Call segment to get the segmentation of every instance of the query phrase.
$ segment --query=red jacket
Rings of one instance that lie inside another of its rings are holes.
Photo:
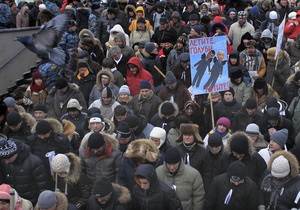
[[[298,25],[294,25],[295,22],[297,22],[297,20],[292,20],[288,22],[287,22],[284,28],[284,34],[287,39],[289,38],[290,39],[294,39],[292,40],[296,41],[297,36],[300,32],[300,24],[298,21]]]
[[[146,80],[150,81],[153,87],[154,85],[154,84],[152,76],[148,71],[142,68],[142,65],[140,59],[137,57],[132,57],[127,63],[127,65],[129,64],[133,64],[137,66],[138,67],[138,71],[136,75],[132,74],[128,67],[128,65],[127,67],[126,82],[130,90],[131,96],[135,96],[135,95],[139,94],[140,89],[140,85],[141,81]]]

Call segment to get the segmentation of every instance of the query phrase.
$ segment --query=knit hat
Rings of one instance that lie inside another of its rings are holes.
[[[290,165],[288,160],[282,155],[279,156],[273,160],[271,167],[271,173],[273,177],[279,178],[283,178],[289,175],[290,171]]]
[[[279,130],[275,131],[272,135],[271,133],[270,140],[272,140],[278,144],[281,148],[284,148],[285,143],[286,144],[288,137],[288,130],[284,128],[284,129]]]
[[[177,42],[179,42],[183,44],[185,47],[187,39],[186,36],[182,35],[178,37]]]
[[[76,108],[78,110],[82,110],[82,105],[81,107],[77,99],[70,99],[67,104],[67,109],[74,108]]]
[[[48,121],[44,120],[42,120],[38,122],[36,126],[36,133],[39,134],[46,134],[53,130],[52,126],[51,125]]]
[[[222,118],[219,118],[216,124],[217,125],[221,125],[219,124],[223,125],[229,130],[231,126],[231,123],[229,119],[225,117],[220,117]]]
[[[130,95],[130,90],[128,86],[126,85],[122,85],[119,90],[119,94],[125,93],[126,94]]]
[[[36,80],[34,79],[41,78],[42,80],[43,77],[41,73],[38,69],[34,69],[32,73],[32,80]]]
[[[297,13],[293,11],[294,12],[290,12],[288,16],[288,19],[291,20],[295,20],[296,18]]]
[[[55,193],[49,190],[46,190],[44,191],[39,195],[38,200],[38,208],[43,209],[48,209],[52,207],[56,204],[58,203],[57,197],[56,197]]]
[[[237,70],[231,73],[230,78],[231,79],[233,80],[241,78],[243,75],[242,70],[241,69],[237,69]]]
[[[140,85],[140,89],[150,89],[151,91],[152,87],[151,83],[147,80],[142,80],[144,81],[141,81]]]
[[[190,56],[189,53],[185,52],[184,52],[180,54],[179,58],[181,62],[186,62],[190,60]]]
[[[158,8],[164,9],[165,5],[164,6],[164,2],[160,1],[158,1],[155,3],[155,7]]]
[[[247,175],[247,169],[244,163],[239,160],[236,160],[229,165],[228,170],[228,177],[234,181],[239,181],[245,179],[245,178]]]
[[[276,98],[274,97],[269,97],[266,101],[266,107],[267,109],[273,107],[278,108],[279,110],[280,106]]]
[[[68,157],[66,156],[68,155],[62,154],[57,154],[52,160],[52,166],[51,164],[52,169],[55,173],[66,172],[68,174],[70,170],[70,166],[71,164]]]
[[[213,133],[209,135],[208,140],[208,145],[211,147],[218,147],[222,145],[223,144],[221,135],[217,133]]]
[[[159,21],[159,22],[161,25],[166,24],[170,23],[169,22],[169,20],[165,17],[161,17]]]
[[[187,0],[186,3],[186,5],[194,5],[194,1],[192,0]]]
[[[251,123],[246,127],[245,132],[246,133],[248,134],[259,135],[260,132],[259,127],[258,125],[254,123]]]
[[[210,10],[211,8],[211,11],[215,10],[219,10],[219,8],[218,4],[212,4]]]
[[[255,6],[251,8],[249,12],[250,14],[255,15],[259,15],[260,14],[259,9],[257,6]]]
[[[112,95],[112,91],[110,87],[105,87],[104,89],[103,87],[102,93],[102,97],[107,98],[112,98],[113,94]]]
[[[231,87],[229,87],[229,89],[222,92],[223,97],[225,96],[223,95],[227,92],[230,92],[233,96],[234,97],[235,96],[235,92],[233,88]]]
[[[13,141],[4,139],[5,138],[0,138],[0,158],[3,159],[8,159],[15,155],[16,153],[17,155],[18,148],[17,150],[17,146]]]
[[[277,13],[276,11],[271,11],[269,14],[269,18],[273,20],[278,18]]]
[[[154,43],[152,42],[147,42],[145,45],[145,51],[148,53],[150,53],[156,48]]]
[[[247,154],[249,149],[249,147],[248,138],[245,133],[244,135],[240,134],[241,135],[235,135],[233,136],[231,141],[230,144],[231,151],[233,151],[240,154]]]
[[[3,101],[6,105],[8,107],[15,107],[16,103],[15,99],[11,97],[6,97]]]
[[[125,122],[128,124],[130,128],[134,128],[138,126],[139,125],[139,121],[140,121],[138,117],[134,115],[130,115],[125,118]]]
[[[97,132],[96,132],[94,133],[93,133],[89,136],[88,141],[88,147],[91,149],[97,149],[103,146],[105,142],[104,137],[102,136],[103,135]]]
[[[104,177],[100,177],[98,178],[97,178],[93,186],[93,188],[92,192],[95,196],[95,197],[99,198],[103,197],[107,195],[113,191],[113,187],[110,180],[108,178]]]
[[[10,191],[12,188],[10,185],[6,184],[1,184],[0,187],[0,200],[10,200]]]
[[[246,19],[247,17],[247,13],[244,11],[239,11],[238,14],[238,18],[241,19],[241,18]]]
[[[197,32],[200,36],[202,27],[200,25],[196,25],[191,28],[194,30],[196,31],[194,32]]]
[[[174,164],[180,162],[181,162],[181,156],[177,148],[176,147],[172,147],[168,149],[165,153],[165,163],[170,164]]]
[[[7,125],[11,126],[15,126],[19,124],[22,120],[22,118],[21,116],[18,112],[14,111],[9,113],[8,113],[6,117],[6,119]]]
[[[47,107],[43,104],[36,104],[33,109],[33,112],[37,111],[41,111],[45,113],[47,113]]]
[[[280,116],[279,110],[276,108],[274,107],[272,107],[268,109],[267,110],[265,113],[265,114],[267,118],[267,122],[270,124],[274,124],[279,120]]]
[[[151,137],[160,139],[160,143],[158,147],[159,149],[164,142],[165,142],[166,138],[166,131],[162,128],[158,127],[154,127],[150,133],[149,137],[150,135],[150,139]]]
[[[250,98],[246,100],[245,104],[245,108],[248,109],[256,109],[257,107],[257,102],[254,100],[256,99]]]
[[[140,17],[137,19],[137,23],[142,23],[146,24],[145,18],[141,17]]]
[[[173,114],[174,114],[175,110],[174,105],[173,106],[172,102],[167,101],[165,102],[161,105],[161,114],[166,115],[164,116],[169,116]]]
[[[93,113],[91,116],[90,121],[89,119],[89,123],[99,122],[103,123],[101,122],[104,122],[104,120],[103,116],[99,113]]]
[[[261,78],[257,78],[254,83],[253,89],[262,89],[267,86],[267,84],[265,80],[266,79]]]
[[[62,89],[68,86],[68,81],[64,78],[59,78],[56,80],[55,87],[58,89]]]
[[[131,130],[128,124],[127,123],[122,121],[122,122],[119,123],[116,129],[117,137],[118,138],[127,138],[131,136]]]
[[[210,20],[209,16],[205,15],[201,17],[201,21],[203,24],[207,24],[211,21]]]
[[[100,4],[98,3],[94,3],[91,5],[91,9],[94,10],[99,9],[100,8]]]
[[[166,84],[172,84],[176,82],[177,81],[175,76],[172,71],[168,71],[165,76],[164,81]]]
[[[188,18],[190,19],[188,20],[197,20],[198,21],[199,20],[199,16],[197,14],[193,13],[191,14],[190,14]]]
[[[39,7],[41,9],[47,9],[46,5],[44,4],[40,4]]]

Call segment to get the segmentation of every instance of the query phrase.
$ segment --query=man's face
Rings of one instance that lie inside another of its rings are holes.
[[[121,53],[115,53],[111,55],[114,60],[119,60],[121,57]]]
[[[237,181],[232,180],[234,179],[230,179],[230,183],[236,186],[240,185],[244,183],[244,179]]]
[[[157,147],[160,145],[160,139],[159,138],[151,137],[150,136],[150,140],[152,140]]]
[[[101,77],[101,82],[103,85],[107,85],[109,82],[109,78],[103,77]]]
[[[168,26],[168,23],[164,24],[161,24],[161,30],[166,30]]]
[[[224,58],[224,53],[222,52],[218,52],[217,57],[219,61],[222,61]]]
[[[269,147],[272,152],[274,152],[282,149],[280,145],[273,140],[270,140]]]
[[[231,64],[235,65],[237,62],[237,58],[230,58],[230,60]]]
[[[224,100],[227,102],[232,102],[233,100],[233,96],[231,92],[225,92],[224,96]]]
[[[103,123],[99,122],[92,122],[91,124],[90,122],[90,127],[93,132],[100,132],[103,128],[104,127]]]
[[[212,15],[214,16],[218,16],[220,14],[219,10],[212,10]]]
[[[47,113],[46,113],[42,111],[35,111],[34,114],[35,119],[39,121],[40,120],[42,120],[46,118],[47,117]]]
[[[194,5],[192,4],[188,4],[187,6],[187,10],[192,11],[194,9]]]
[[[284,6],[286,6],[288,3],[288,1],[286,0],[281,0],[280,3]]]
[[[140,22],[138,22],[137,25],[137,29],[140,31],[145,31],[146,27],[144,23]]]
[[[79,111],[76,109],[70,109],[72,110],[68,110],[68,114],[73,118],[77,117],[79,115]]]
[[[228,16],[232,19],[234,19],[236,16],[236,14],[234,13],[232,13]]]
[[[141,97],[144,99],[146,99],[150,97],[151,91],[150,89],[141,89],[140,92]]]
[[[58,93],[60,94],[64,94],[67,90],[68,86],[65,87],[60,89],[57,89]]]
[[[4,159],[4,162],[7,164],[12,164],[15,160],[17,158],[17,154],[15,154],[15,155],[7,159]]]
[[[242,77],[238,77],[240,78],[235,79],[235,81],[238,85],[239,84],[242,82]]]
[[[196,20],[191,20],[189,21],[191,25],[192,26],[193,26],[197,24],[199,22]]]
[[[51,131],[45,134],[38,134],[38,137],[41,139],[45,139],[50,137],[51,133]]]
[[[242,160],[245,155],[246,154],[241,154],[234,151],[232,151],[233,156],[237,159],[240,160]]]
[[[120,145],[124,145],[128,143],[131,137],[130,135],[129,137],[123,138],[124,137],[119,137],[118,140]]]
[[[247,109],[246,107],[247,114],[250,116],[254,115],[256,110],[257,109]]]
[[[139,178],[140,185],[141,189],[144,189],[142,190],[147,191],[149,188],[150,190],[150,183],[147,179],[143,178]]]
[[[89,69],[86,67],[81,67],[78,69],[78,73],[81,75],[85,75],[83,74]]]
[[[108,105],[112,100],[112,98],[110,97],[102,97],[103,104]]]
[[[218,146],[218,147],[213,146],[213,147],[208,145],[208,147],[211,153],[215,155],[219,153],[222,148],[222,146]]]
[[[170,173],[174,173],[178,171],[180,164],[180,162],[176,163],[174,163],[170,164],[172,163],[167,163],[166,165],[167,167],[170,172]]]
[[[137,18],[135,19],[139,19],[138,18],[143,16],[143,12],[141,11],[137,11],[136,14]]]
[[[124,121],[127,116],[127,114],[123,115],[119,116],[121,115],[117,116],[115,116],[115,118],[117,121],[118,122]]]
[[[253,56],[256,50],[257,49],[253,46],[248,46],[247,49],[248,54],[251,56]]]
[[[9,125],[8,127],[14,132],[15,132],[19,131],[21,127],[22,121],[20,122],[16,125]]]
[[[244,24],[246,21],[246,19],[244,18],[239,18],[238,21],[239,24]]]
[[[129,69],[132,74],[135,75],[136,75],[138,71],[138,67],[130,67]]]
[[[172,18],[173,23],[178,23],[178,19],[176,18]]]
[[[111,20],[115,18],[115,14],[111,13],[108,13],[107,16],[109,20]]]
[[[247,134],[253,143],[254,142],[257,140],[258,136],[259,135],[251,134]]]
[[[190,63],[190,61],[184,62],[182,61],[180,62],[182,67],[185,69],[189,67]]]
[[[173,82],[175,83],[167,84],[166,83],[166,87],[169,87],[167,88],[171,90],[175,89],[175,88],[177,84],[177,82]]]

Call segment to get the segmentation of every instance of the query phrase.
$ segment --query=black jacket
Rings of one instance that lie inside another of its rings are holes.
[[[242,106],[241,105],[241,104],[237,102],[235,98],[234,98],[232,102],[226,102],[224,99],[216,104],[214,107],[215,117],[215,123],[219,118],[223,117],[227,117],[232,123],[235,113],[239,111]]]

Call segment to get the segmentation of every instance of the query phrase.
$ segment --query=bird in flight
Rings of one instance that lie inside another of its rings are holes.
[[[68,14],[59,14],[48,22],[44,23],[40,28],[38,32],[34,33],[32,36],[24,35],[15,37],[15,41],[21,42],[26,48],[34,53],[39,57],[48,58],[60,67],[64,67],[68,63],[69,55],[67,51],[59,46],[58,45],[64,32],[66,29],[71,18]]]

